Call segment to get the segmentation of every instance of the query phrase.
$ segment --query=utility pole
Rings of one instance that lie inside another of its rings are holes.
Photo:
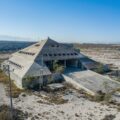
[[[10,109],[11,115],[10,113],[11,120],[13,120],[13,108],[12,95],[12,85],[10,75],[11,70],[10,72],[10,66],[9,65],[5,65],[5,72],[6,70],[8,75],[9,81],[9,90],[10,104]]]
[[[11,119],[13,120],[13,108],[12,95],[12,85],[10,75],[10,66],[8,64],[8,69],[9,81],[9,87],[10,87],[9,91],[10,97],[10,101],[11,113]]]
[[[40,69],[40,73],[39,86],[39,90],[40,92],[42,85],[43,87],[43,68],[42,68]],[[41,56],[41,66],[43,67],[43,56]]]

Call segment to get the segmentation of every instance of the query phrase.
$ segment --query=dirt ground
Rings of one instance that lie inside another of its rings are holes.
[[[94,60],[102,63],[111,65],[113,69],[120,69],[120,46],[117,46],[117,49],[115,45],[114,46],[110,46],[112,45],[106,47],[101,45],[102,46],[97,47],[90,45],[92,46],[87,47],[83,47],[80,49],[83,54],[93,59]]]
[[[27,120],[120,120],[120,109],[118,109],[120,106],[112,105],[114,104],[109,104],[102,102],[92,101],[87,98],[84,93],[80,92],[69,87],[65,91],[61,92],[49,93],[43,91],[39,92],[25,92],[19,95],[19,97],[13,99],[13,106],[18,109],[22,110],[24,113],[28,114],[28,116]],[[83,47],[81,48],[81,52],[86,55],[93,59],[102,63],[108,64],[112,64],[113,68],[120,69],[120,54],[119,45],[116,50],[115,47],[99,47]],[[0,83],[0,105],[5,104],[9,105],[9,97],[6,96],[5,86],[4,85]],[[0,54],[0,59],[6,59],[11,54]]]
[[[0,60],[5,60],[9,58],[10,56],[11,58],[11,53],[0,53]]]
[[[14,108],[21,110],[28,116],[27,120],[107,120],[106,117],[111,118],[111,119],[108,120],[112,120],[111,115],[114,119],[115,120],[120,120],[120,112],[117,107],[116,105],[112,105],[108,104],[108,105],[104,103],[100,102],[95,102],[90,100],[86,98],[85,94],[69,87],[66,90],[62,91],[53,92],[53,93],[41,91],[42,92],[25,92],[21,94],[18,98],[14,98],[13,100],[13,104]],[[5,90],[3,85],[0,85],[0,87],[4,92],[2,93],[2,97],[0,94],[0,99],[1,101],[3,96],[4,98],[3,104],[5,104],[9,105],[9,97],[6,97],[4,93],[5,93]]]

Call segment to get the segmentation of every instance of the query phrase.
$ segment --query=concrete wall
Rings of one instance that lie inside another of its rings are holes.
[[[66,66],[71,67],[78,67],[78,59],[73,59],[69,60],[66,60]]]
[[[94,96],[96,94],[94,92],[86,88],[80,84],[76,82],[76,81],[69,77],[63,74],[62,75],[63,77],[66,82],[70,84],[76,89],[80,90],[83,89],[84,90],[89,94]]]
[[[21,78],[12,72],[10,74],[11,78],[15,84],[18,88],[23,89],[22,82],[22,78]]]

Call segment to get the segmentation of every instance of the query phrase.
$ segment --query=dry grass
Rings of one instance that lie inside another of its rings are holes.
[[[109,114],[111,115],[107,115],[101,120],[114,120],[115,119],[115,115]]]
[[[10,110],[9,106],[5,105],[1,105],[3,106],[0,106],[0,120],[12,120],[10,116]],[[25,115],[22,111],[21,111],[17,109],[13,109],[13,119],[16,120],[25,120],[28,116],[27,112]]]
[[[19,97],[19,96],[23,91],[24,93],[24,90],[17,88],[15,84],[12,82],[12,97],[15,98]],[[8,85],[6,89],[7,91],[7,96],[9,92],[9,87]]]
[[[0,72],[0,83],[2,83],[6,85],[7,94],[8,96],[9,90],[9,81],[8,76],[5,75],[1,69]],[[24,91],[20,89],[16,87],[16,86],[13,82],[12,80],[12,97],[15,98],[19,96],[19,94],[20,94]]]
[[[50,103],[59,104],[64,104],[68,102],[68,100],[66,100],[59,96],[54,96],[54,95],[50,97],[49,96],[48,100]]]
[[[2,70],[0,70],[0,82],[5,83],[3,84],[8,84],[8,77],[4,74]]]

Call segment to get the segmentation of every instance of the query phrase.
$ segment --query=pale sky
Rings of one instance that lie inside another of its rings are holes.
[[[89,42],[102,43],[120,43],[120,1],[118,0],[0,0],[0,35],[8,36],[12,36],[24,38],[31,38],[30,41],[33,40],[31,39],[36,40],[48,37],[49,36],[53,39],[62,42],[80,42],[85,43]]]

